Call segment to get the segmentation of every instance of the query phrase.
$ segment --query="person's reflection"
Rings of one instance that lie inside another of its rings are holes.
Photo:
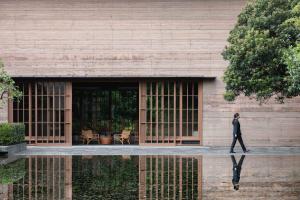
[[[245,156],[246,155],[242,155],[242,156],[239,161],[237,165],[237,163],[234,155],[231,155],[231,158],[233,166],[233,174],[232,183],[234,187],[235,190],[238,190],[239,188],[240,173],[241,173],[242,166]]]

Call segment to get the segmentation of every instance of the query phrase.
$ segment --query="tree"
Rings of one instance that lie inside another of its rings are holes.
[[[288,75],[289,75],[287,79],[289,82],[289,92],[293,93],[300,94],[300,41],[297,41],[297,45],[294,47],[289,48],[285,53],[284,60],[285,58],[285,62],[287,65]],[[293,24],[300,29],[300,17],[295,17],[289,20]],[[298,5],[294,7],[293,12],[294,14],[299,16],[300,12],[300,2]]]
[[[248,97],[253,98],[262,103],[274,96],[278,102],[282,102],[286,98],[290,98],[299,95],[299,92],[290,89],[291,83],[286,62],[284,58],[288,49],[295,47],[300,35],[300,29],[292,19],[299,17],[299,12],[295,12],[295,8],[300,5],[299,0],[256,0],[248,3],[238,17],[238,22],[230,33],[228,40],[229,44],[222,53],[224,59],[229,61],[229,65],[224,74],[224,81],[226,85],[224,98],[229,101],[234,101],[236,97],[242,94]]]
[[[8,95],[8,99],[14,99],[12,98],[18,99],[22,96],[22,92],[20,91],[19,90],[17,86],[15,86],[15,82],[14,81],[7,73],[4,69],[4,66],[0,59],[0,108],[1,108],[4,102],[5,93],[6,94]]]

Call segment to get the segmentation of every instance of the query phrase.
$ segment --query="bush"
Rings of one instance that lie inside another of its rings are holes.
[[[21,143],[25,141],[25,128],[24,124],[16,123],[1,123],[0,126],[0,145],[9,145],[14,144]]]
[[[0,165],[0,184],[11,184],[15,182],[24,177],[26,173],[25,168],[25,159],[20,159],[16,161],[8,164],[6,165]]]

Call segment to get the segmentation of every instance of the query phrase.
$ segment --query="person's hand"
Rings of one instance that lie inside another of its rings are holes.
[[[235,134],[235,138],[237,138],[237,134]]]

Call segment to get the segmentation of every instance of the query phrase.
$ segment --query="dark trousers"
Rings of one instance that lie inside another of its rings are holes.
[[[232,152],[235,146],[237,140],[238,140],[244,152],[245,150],[246,152],[246,148],[243,142],[242,136],[240,135],[236,136],[238,137],[233,137],[233,140],[231,146],[230,152]]]

